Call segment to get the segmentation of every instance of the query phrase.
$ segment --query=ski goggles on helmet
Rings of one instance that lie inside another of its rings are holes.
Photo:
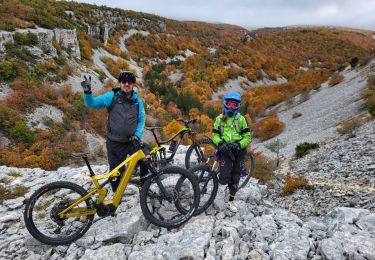
[[[225,108],[229,109],[234,110],[238,109],[240,106],[240,102],[239,102],[236,100],[225,100],[224,107],[225,105]]]

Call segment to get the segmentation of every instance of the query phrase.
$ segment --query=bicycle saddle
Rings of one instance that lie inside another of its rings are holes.
[[[77,158],[80,157],[88,157],[88,153],[82,152],[75,152],[77,153],[72,153],[72,156]]]
[[[155,130],[162,129],[162,127],[145,127],[145,129],[151,131]]]

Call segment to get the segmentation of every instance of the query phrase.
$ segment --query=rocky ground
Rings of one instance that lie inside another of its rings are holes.
[[[39,169],[19,169],[0,166],[0,180],[8,179],[6,186],[10,188],[18,184],[26,185],[30,189],[25,196],[5,201],[0,206],[0,258],[7,259],[141,259],[336,259],[375,259],[375,223],[374,186],[375,182],[374,169],[374,137],[375,121],[359,129],[356,137],[348,139],[341,138],[299,160],[292,163],[290,170],[296,175],[304,174],[311,182],[310,189],[301,189],[287,197],[279,197],[278,185],[269,186],[259,185],[254,178],[244,189],[239,191],[235,201],[236,210],[227,208],[227,192],[222,186],[212,207],[204,214],[193,218],[179,229],[169,230],[151,225],[143,217],[139,204],[139,189],[130,185],[115,217],[97,218],[89,231],[80,239],[68,246],[53,247],[41,244],[32,237],[25,228],[23,220],[24,200],[36,189],[42,185],[57,180],[67,180],[82,184],[85,188],[89,187],[86,167],[76,168],[63,167],[56,171],[46,171]],[[99,173],[106,172],[107,166],[95,166],[94,170]],[[179,158],[183,156],[183,149],[175,162],[180,165]],[[354,198],[358,202],[350,203]]]
[[[270,186],[273,199],[278,206],[287,209],[301,217],[306,218],[310,216],[320,216],[324,215],[335,207],[341,206],[365,208],[375,213],[375,121],[372,121],[359,128],[356,132],[356,136],[351,138],[348,135],[341,137],[317,150],[311,152],[304,157],[298,160],[293,160],[289,162],[289,170],[284,170],[295,176],[303,176],[308,179],[309,183],[305,188],[295,191],[292,195],[284,197],[279,197],[282,186],[278,180],[274,180]]]

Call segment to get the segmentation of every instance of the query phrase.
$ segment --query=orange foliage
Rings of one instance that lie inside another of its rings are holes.
[[[48,68],[46,69],[52,70],[56,70],[57,68],[57,66],[53,60],[49,60],[47,63],[46,67]]]
[[[171,101],[168,105],[167,110],[172,116],[174,119],[178,119],[182,118],[182,114],[180,110],[181,109],[178,109],[176,104],[172,102]]]
[[[86,33],[85,32],[81,32],[79,33],[78,34],[79,41],[81,56],[85,59],[90,60],[93,53],[92,48],[89,41],[88,42],[88,37]]]
[[[183,126],[181,123],[173,119],[173,120],[169,122],[166,126],[163,127],[163,131],[168,138],[170,138],[174,136]]]
[[[308,182],[306,178],[302,176],[300,177],[293,177],[288,174],[284,176],[284,185],[282,195],[285,196],[294,192],[295,189],[303,187],[308,185]]]
[[[259,138],[263,141],[272,138],[276,136],[282,132],[284,128],[284,123],[280,121],[277,117],[278,116],[270,116],[258,122],[253,126],[253,130],[254,136]]]

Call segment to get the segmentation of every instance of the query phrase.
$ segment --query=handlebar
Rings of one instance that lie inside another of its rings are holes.
[[[182,122],[184,123],[185,127],[189,127],[189,124],[196,124],[197,120],[198,119],[187,120],[181,119],[177,119],[177,121]]]

